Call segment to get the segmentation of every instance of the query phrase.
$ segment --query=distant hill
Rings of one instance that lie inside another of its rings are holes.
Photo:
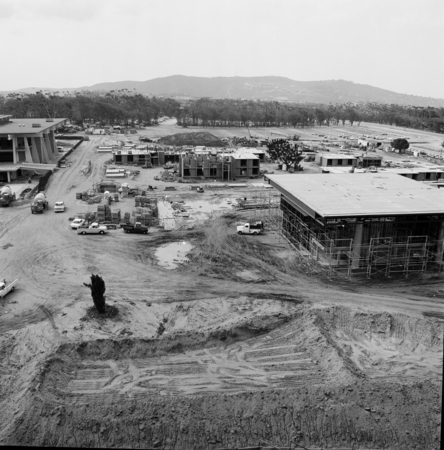
[[[359,84],[342,80],[312,81],[296,81],[288,78],[276,76],[246,77],[193,77],[181,75],[176,75],[145,81],[127,81],[102,83],[73,89],[58,89],[58,91],[72,91],[76,90],[105,91],[125,89],[149,95],[172,97],[187,97],[196,98],[205,97],[235,99],[239,98],[255,100],[271,100],[284,102],[319,103],[327,104],[332,103],[353,103],[361,101],[404,105],[444,107],[444,99],[437,99],[397,93],[368,85]],[[21,91],[32,92],[33,88],[28,88]]]

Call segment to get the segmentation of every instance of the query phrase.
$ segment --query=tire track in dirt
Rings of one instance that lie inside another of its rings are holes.
[[[51,313],[45,306],[41,305],[39,305],[39,308],[44,312],[51,324],[54,330],[57,330],[57,326],[56,326],[53,318]]]

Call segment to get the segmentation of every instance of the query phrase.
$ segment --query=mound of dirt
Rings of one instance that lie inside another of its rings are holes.
[[[163,137],[159,140],[162,144],[180,146],[186,145],[195,146],[218,147],[222,147],[225,145],[224,142],[210,133],[206,132],[195,132],[193,133],[180,133],[168,136]]]

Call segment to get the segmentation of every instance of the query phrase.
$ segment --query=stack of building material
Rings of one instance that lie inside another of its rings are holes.
[[[151,209],[147,208],[141,208],[139,207],[132,211],[132,215],[133,217],[135,222],[139,222],[143,224],[144,225],[151,225],[153,217],[153,212]]]
[[[175,181],[175,177],[173,172],[165,171],[161,173],[161,180],[166,182],[170,182]]]
[[[124,215],[123,222],[126,223],[130,223],[131,221],[131,217],[130,213],[125,213]]]
[[[97,220],[100,222],[110,222],[112,221],[112,217],[111,208],[107,205],[99,205],[97,208]]]
[[[101,205],[97,206],[97,220],[100,222],[104,222],[106,221],[105,206],[106,205]]]
[[[103,196],[101,194],[91,197],[88,198],[88,204],[93,204],[102,202],[101,201]],[[83,198],[85,198],[84,196]]]
[[[117,224],[119,224],[121,221],[121,211],[122,210],[118,209],[111,212],[111,222]]]
[[[105,219],[107,222],[111,222],[112,216],[112,214],[110,206],[107,205],[103,205],[105,206]]]
[[[137,196],[135,198],[135,202],[136,206],[145,207],[150,207],[150,205],[154,205],[157,204],[157,200],[155,197]]]

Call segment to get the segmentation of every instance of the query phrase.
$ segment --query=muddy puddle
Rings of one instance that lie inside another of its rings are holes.
[[[158,260],[158,265],[167,269],[174,269],[178,267],[178,265],[188,261],[187,255],[193,247],[191,243],[184,241],[179,241],[163,245],[157,248],[155,252],[155,256]]]

